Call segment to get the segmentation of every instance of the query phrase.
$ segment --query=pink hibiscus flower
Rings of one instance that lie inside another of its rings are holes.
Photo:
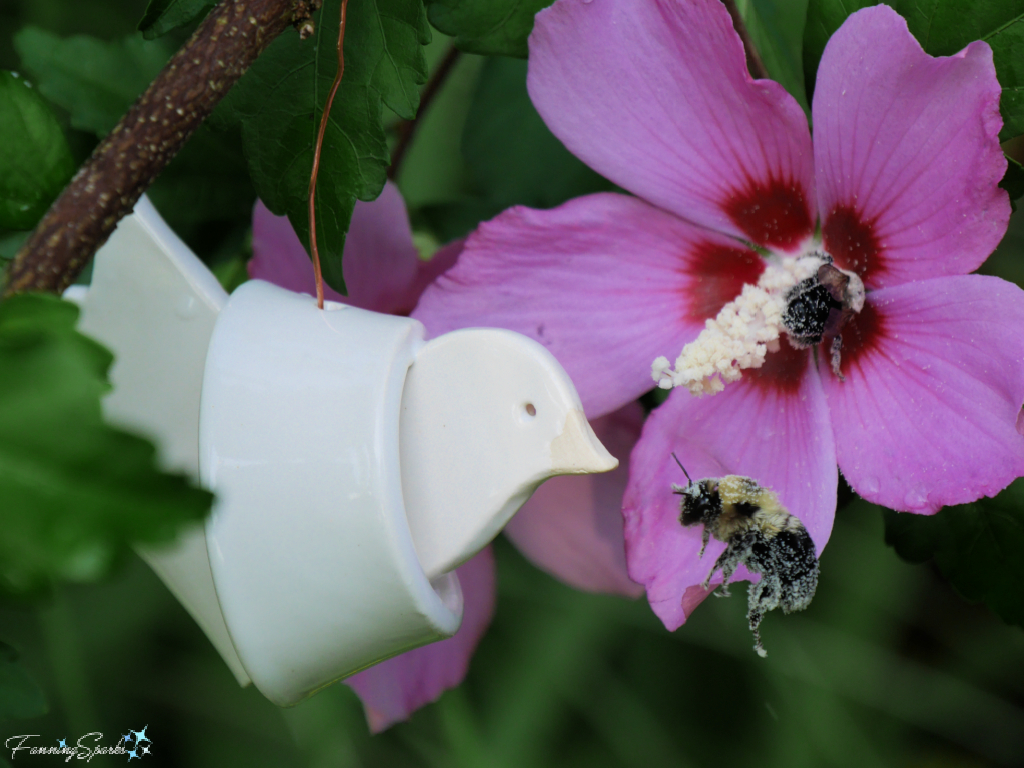
[[[821,60],[813,103],[814,141],[798,103],[776,82],[752,79],[727,11],[717,0],[559,0],[538,15],[530,43],[529,93],[549,128],[588,165],[638,197],[598,193],[546,212],[515,207],[480,227],[468,240],[456,266],[426,290],[415,312],[430,315],[435,333],[472,323],[512,328],[546,343],[573,378],[590,418],[611,412],[652,388],[651,370],[665,384],[686,384],[652,413],[634,450],[623,509],[629,574],[645,586],[652,608],[670,630],[677,628],[708,593],[699,586],[725,545],[714,541],[700,560],[701,527],[683,528],[671,483],[686,482],[670,454],[676,452],[695,479],[733,473],[752,477],[772,489],[805,524],[820,554],[829,537],[836,508],[837,466],[861,497],[898,510],[924,513],[996,493],[1024,472],[1024,444],[1020,416],[1024,395],[1024,291],[998,278],[970,275],[996,247],[1011,213],[1007,194],[997,186],[1007,166],[998,142],[1000,90],[988,45],[978,41],[952,57],[927,56],[895,11],[882,5],[855,12],[831,39]],[[846,308],[835,372],[831,339],[812,349],[795,349],[777,320],[790,286],[828,260],[865,291]],[[731,322],[742,334],[709,341],[717,357],[692,353]],[[665,356],[673,357],[698,335],[670,372]],[[756,306],[753,319],[739,315],[743,306]]]
[[[556,477],[544,483],[507,526],[506,534],[533,563],[578,589],[638,597],[643,589],[627,577],[619,503],[628,478],[628,456],[640,433],[643,412],[635,403],[592,424],[600,440],[621,461],[618,469],[604,475]],[[455,637],[399,655],[349,678],[346,682],[361,698],[371,730],[377,733],[439,697],[443,691],[459,684],[467,673],[470,658],[492,619],[496,597],[494,557],[489,547],[457,569],[464,596],[463,623]],[[428,283],[454,263],[462,248],[461,241],[444,247],[428,261],[421,260],[413,243],[406,207],[397,188],[390,183],[373,203],[357,203],[345,247],[343,269],[349,296],[343,296],[325,286],[326,298],[381,312],[407,315]],[[253,258],[249,263],[249,275],[300,292],[315,294],[311,262],[287,219],[273,215],[258,201],[253,216]],[[416,314],[431,333],[433,323],[428,313]]]

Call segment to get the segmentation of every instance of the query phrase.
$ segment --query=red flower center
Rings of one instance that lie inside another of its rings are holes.
[[[799,390],[803,376],[808,364],[810,354],[808,350],[798,350],[792,347],[785,336],[780,336],[780,351],[767,354],[763,366],[745,371],[751,382],[763,390],[774,391],[788,394]]]
[[[795,182],[784,182],[771,178],[767,184],[749,179],[744,189],[729,196],[723,203],[723,208],[735,224],[756,244],[785,251],[792,251],[814,231],[804,190]]]
[[[842,329],[842,336],[841,369],[847,376],[855,367],[860,365],[860,358],[877,347],[884,333],[884,318],[870,302],[866,302],[861,312],[851,317]],[[827,357],[829,353],[827,343],[821,347],[821,352]]]
[[[686,296],[685,311],[686,319],[700,323],[717,315],[723,307],[741,293],[745,284],[756,285],[767,264],[755,251],[741,247],[732,247],[711,243],[706,243],[697,247],[683,269],[694,280]]]
[[[873,221],[864,221],[858,211],[852,206],[838,204],[826,217],[822,230],[825,250],[833,257],[837,266],[857,274],[867,286],[871,277],[884,270],[884,265],[881,255],[881,248],[875,233]]]

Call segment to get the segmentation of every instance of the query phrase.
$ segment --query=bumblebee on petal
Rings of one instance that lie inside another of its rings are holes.
[[[780,606],[785,614],[807,608],[815,593],[820,572],[814,544],[800,520],[785,509],[774,492],[761,486],[752,478],[735,475],[692,481],[676,455],[672,454],[689,481],[686,486],[673,485],[673,492],[681,497],[679,522],[684,526],[703,524],[701,558],[711,536],[727,545],[701,585],[706,590],[714,574],[721,569],[724,581],[716,596],[729,596],[728,581],[738,566],[743,564],[752,572],[761,574],[761,580],[750,584],[748,591],[748,621],[755,640],[754,650],[762,657],[767,655],[761,640],[759,626],[765,614]]]

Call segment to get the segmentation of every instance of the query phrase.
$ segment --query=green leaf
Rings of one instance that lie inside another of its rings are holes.
[[[50,108],[30,83],[16,74],[0,70],[0,228],[15,229],[30,229],[36,224],[74,172],[74,164],[68,144],[60,127]]]
[[[7,233],[0,234],[0,259],[7,260],[13,259],[17,252],[28,238],[30,233],[26,230],[21,232]]]
[[[151,0],[144,16],[138,26],[139,31],[143,33],[146,39],[155,39],[194,20],[205,13],[216,4],[216,0]]]
[[[808,103],[812,100],[818,65],[826,44],[830,38],[850,14],[864,7],[873,6],[878,3],[873,0],[809,0],[804,31],[803,58],[807,96]],[[888,4],[899,12],[901,4],[900,0],[893,0]]]
[[[1024,480],[1017,480],[994,499],[982,499],[975,503],[944,508],[932,516],[885,511],[886,541],[904,559],[917,563],[933,560],[941,572],[966,599],[974,601],[983,601],[1006,622],[1024,627],[1024,585],[1020,565],[1020,552],[1024,551]]]
[[[526,89],[527,61],[494,57],[485,63],[465,125],[462,144],[463,154],[476,184],[485,199],[499,210],[519,204],[542,208],[554,207],[571,198],[612,188],[609,183],[570,153],[548,129],[533,106]]]
[[[463,51],[487,55],[501,55],[526,58],[528,53],[527,39],[532,30],[536,13],[551,4],[554,0],[426,0],[429,20],[437,29],[454,38],[453,43]]]
[[[180,236],[186,238],[199,227],[214,222],[236,222],[249,226],[256,197],[242,150],[240,130],[218,131],[202,126],[189,140],[146,193],[170,226]]]
[[[49,710],[42,691],[18,660],[20,656],[14,648],[0,641],[0,722],[40,716]]]
[[[85,36],[62,38],[35,27],[27,27],[15,36],[15,46],[24,66],[38,84],[40,92],[51,101],[69,112],[72,127],[102,136],[108,133],[136,99],[156,76],[173,52],[166,43],[145,41],[138,33],[116,41],[108,42]]]
[[[999,186],[1007,191],[1010,198],[1011,205],[1016,211],[1016,200],[1024,195],[1024,167],[1017,161],[1011,157],[1007,156],[1007,170]]]
[[[383,121],[384,105],[406,120],[414,118],[419,102],[418,85],[426,81],[426,64],[422,48],[431,38],[422,3],[417,0],[351,0],[348,6],[345,46],[345,71],[326,131],[317,186],[318,243],[325,280],[337,290],[344,290],[341,263],[343,244],[356,199],[373,200],[381,193],[390,161]],[[245,153],[256,192],[274,214],[286,214],[308,249],[307,193],[317,128],[337,67],[336,46],[340,0],[327,0],[317,18],[314,38],[304,42],[291,30],[278,38],[230,92],[216,115],[219,125],[241,123]]]
[[[155,451],[152,443],[103,423],[99,399],[109,388],[106,375],[113,358],[105,348],[74,330],[78,307],[49,295],[27,294],[9,298],[0,305],[0,500],[0,589],[16,593],[42,588],[57,578],[84,582],[104,576],[126,552],[129,542],[156,543],[170,540],[183,524],[202,518],[210,509],[211,494],[190,485],[184,477],[162,473],[154,467]]]
[[[737,5],[745,21],[749,32],[771,78],[783,85],[808,112],[802,57],[803,36],[807,10],[808,0],[740,0]]]
[[[526,89],[527,61],[497,57],[486,60],[463,129],[462,151],[470,176],[474,196],[456,202],[424,209],[423,214],[442,241],[463,236],[479,223],[514,205],[525,205],[537,208],[552,208],[574,197],[614,189],[613,185],[572,155],[548,129],[532,105]]]
[[[929,54],[936,56],[953,55],[975,40],[983,40],[991,46],[998,78],[1003,90],[1000,107],[1005,122],[999,138],[1003,141],[1024,133],[1024,52],[1021,45],[1024,40],[1024,0],[889,0],[888,4],[906,18],[910,30]],[[876,0],[810,0],[804,39],[804,67],[809,96],[813,88],[819,60],[828,40],[850,14],[864,7],[876,5]]]

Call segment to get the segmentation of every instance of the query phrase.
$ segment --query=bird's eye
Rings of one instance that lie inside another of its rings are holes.
[[[527,418],[533,418],[536,414],[536,408],[533,403],[528,402],[524,405],[523,409],[525,414]]]

